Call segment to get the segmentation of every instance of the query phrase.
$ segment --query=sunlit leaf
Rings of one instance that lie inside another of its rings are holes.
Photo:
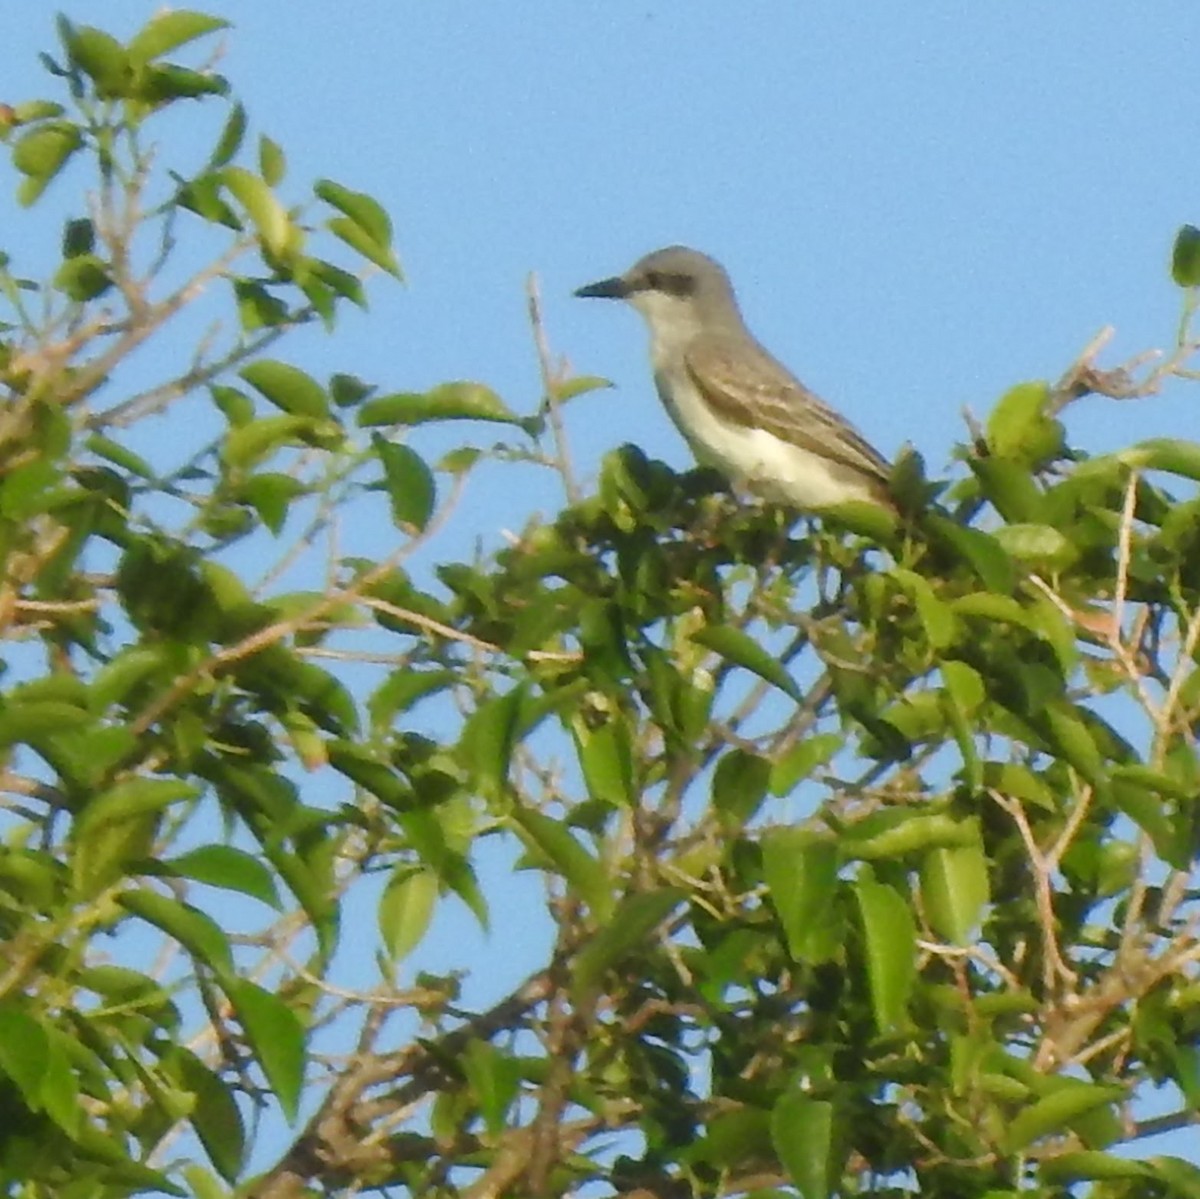
[[[690,633],[692,640],[715,652],[727,660],[748,670],[774,685],[798,702],[803,701],[803,692],[785,666],[756,640],[742,630],[729,625],[706,625]]]
[[[431,924],[439,892],[439,882],[436,874],[430,870],[412,867],[405,864],[397,867],[380,897],[378,909],[378,924],[385,949],[393,962],[402,961],[421,943]]]
[[[384,483],[390,503],[393,519],[398,526],[424,530],[433,512],[436,501],[436,485],[431,470],[418,453],[405,444],[388,441],[376,433],[371,439],[384,470]]]
[[[803,1199],[830,1199],[841,1162],[836,1161],[835,1114],[833,1104],[827,1101],[815,1099],[799,1091],[787,1090],[774,1104],[771,1119],[771,1136],[775,1150]]]
[[[245,1129],[232,1089],[187,1048],[180,1046],[175,1049],[172,1063],[178,1071],[181,1083],[195,1096],[195,1105],[190,1115],[190,1122],[215,1168],[228,1181],[234,1181],[242,1166],[245,1149]]]
[[[151,61],[210,32],[229,27],[230,21],[199,12],[184,10],[157,12],[128,43],[128,53],[132,59],[142,62]]]
[[[763,873],[770,891],[771,901],[783,928],[790,954],[796,961],[814,964],[833,959],[844,942],[844,930],[836,901],[840,859],[830,839],[803,829],[777,828],[768,831],[762,839]]]
[[[330,412],[329,398],[323,388],[308,374],[296,367],[280,361],[264,359],[249,364],[239,372],[240,376],[268,400],[285,413],[316,418],[326,418]]]
[[[867,971],[873,1012],[877,1029],[882,1035],[908,1026],[908,1004],[916,974],[916,927],[910,905],[897,891],[868,877],[858,879],[854,886],[865,942]]]
[[[292,222],[286,210],[263,179],[240,167],[226,166],[221,173],[223,183],[243,207],[257,230],[266,250],[275,255],[282,255],[286,249],[292,234]]]
[[[245,978],[229,978],[224,986],[246,1038],[247,1043],[288,1119],[295,1120],[298,1109],[307,1055],[305,1032],[293,1008],[276,995]]]
[[[401,424],[411,425],[444,420],[476,420],[517,424],[518,419],[494,391],[481,384],[470,382],[445,383],[427,393],[402,393],[378,397],[365,402],[359,411],[358,424],[364,427]]]
[[[627,954],[640,947],[646,946],[654,931],[686,898],[685,893],[675,888],[662,888],[655,891],[628,896],[617,904],[611,919],[587,944],[576,960],[572,983],[580,994],[587,993],[595,987],[607,970],[613,967]]]
[[[233,968],[232,954],[225,933],[213,919],[195,907],[145,888],[122,891],[118,900],[129,912],[171,936],[198,959],[220,975],[231,976]]]

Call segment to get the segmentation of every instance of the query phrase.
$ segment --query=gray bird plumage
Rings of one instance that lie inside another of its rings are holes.
[[[645,317],[651,334],[651,356],[657,389],[663,403],[700,461],[717,468],[765,497],[805,510],[818,510],[855,499],[893,507],[888,491],[889,464],[849,423],[804,386],[758,343],[744,323],[729,277],[720,263],[694,250],[675,245],[645,256],[624,274],[580,288],[576,296],[625,299]]]

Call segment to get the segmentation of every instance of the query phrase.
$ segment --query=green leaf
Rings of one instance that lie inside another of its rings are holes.
[[[130,58],[140,63],[147,63],[210,32],[230,27],[229,21],[202,13],[184,10],[158,12],[131,39],[127,47]]]
[[[227,95],[230,86],[223,77],[209,72],[197,71],[171,64],[159,66],[147,65],[137,75],[135,95],[139,100],[156,107],[180,99],[192,99],[210,95]]]
[[[231,429],[220,450],[222,460],[231,467],[248,467],[267,458],[283,447],[315,445],[330,448],[344,439],[341,430],[332,421],[320,421],[308,416],[281,415],[257,419],[248,424]]]
[[[49,1045],[46,1033],[40,1023],[11,1001],[0,1004],[0,1074],[6,1077],[16,1088],[27,1106],[34,1111],[42,1110],[42,1084],[49,1058]]]
[[[798,703],[803,702],[803,691],[779,660],[744,631],[729,625],[706,625],[689,634],[691,640],[715,652],[732,663],[743,667],[779,688]]]
[[[228,1086],[186,1047],[176,1046],[170,1064],[177,1070],[181,1084],[196,1098],[189,1119],[212,1164],[226,1181],[234,1182],[242,1167],[245,1150],[245,1128],[235,1099]]]
[[[247,126],[246,111],[241,103],[235,103],[231,109],[208,164],[209,168],[214,170],[228,164],[237,154],[244,139]]]
[[[246,479],[237,490],[238,498],[253,507],[271,532],[277,535],[281,532],[287,519],[292,501],[307,491],[305,484],[292,476],[274,472],[263,472]]]
[[[142,457],[123,445],[99,434],[91,434],[84,444],[89,451],[111,462],[132,474],[136,475],[145,480],[153,482],[157,477],[152,466]]]
[[[799,1090],[789,1089],[782,1094],[773,1107],[771,1117],[771,1138],[775,1150],[803,1199],[828,1199],[842,1167],[836,1150],[834,1105],[829,1102],[812,1098]]]
[[[65,223],[62,244],[62,253],[64,258],[71,258],[94,253],[96,239],[94,224],[89,218],[71,219]]]
[[[479,383],[460,381],[443,384],[426,393],[399,393],[380,397],[367,401],[360,410],[358,420],[359,426],[366,427],[400,424],[409,425],[446,420],[479,420],[519,425],[519,420],[494,391]]]
[[[275,141],[264,134],[260,136],[259,149],[259,162],[260,172],[265,183],[272,188],[277,186],[282,180],[286,172],[286,157],[284,151]]]
[[[428,524],[436,503],[436,484],[432,473],[422,457],[406,445],[389,441],[378,434],[373,434],[372,441],[384,471],[384,483],[389,498],[393,520],[398,527],[423,531]]]
[[[307,1052],[304,1028],[292,1007],[282,999],[247,979],[231,978],[225,982],[225,990],[244,1032],[246,1041],[276,1096],[287,1119],[292,1122],[297,1114],[303,1084]]]
[[[355,407],[376,390],[374,385],[368,384],[356,376],[345,373],[336,373],[331,376],[329,390],[335,405],[340,408]]]
[[[1057,529],[1047,525],[1023,523],[1012,523],[996,529],[992,534],[1000,545],[1014,558],[1049,571],[1061,571],[1072,565],[1079,558],[1080,550]]]
[[[28,177],[19,192],[18,198],[22,206],[29,206],[36,200],[69,159],[82,146],[82,133],[78,127],[67,121],[56,121],[40,125],[22,136],[13,149],[12,160],[15,169]]]
[[[772,767],[767,758],[736,747],[722,755],[714,773],[712,787],[712,806],[722,817],[722,823],[728,829],[739,829],[756,815],[766,796]]]
[[[959,525],[948,519],[930,515],[925,518],[925,526],[934,540],[953,553],[969,566],[988,590],[1010,597],[1016,586],[1017,574],[1015,564],[994,537],[979,530]]]
[[[1001,397],[988,419],[986,437],[989,450],[994,456],[1025,461],[1037,456],[1039,435],[1048,421],[1046,413],[1049,397],[1049,388],[1045,382],[1037,381],[1016,385]]]
[[[175,779],[160,779],[137,777],[118,784],[90,800],[75,822],[74,835],[80,837],[93,836],[101,824],[118,822],[149,812],[157,812],[180,800],[195,798],[200,792],[196,785]]]
[[[292,315],[287,305],[264,285],[256,281],[238,278],[232,281],[240,324],[244,331],[251,332],[261,329],[283,327],[291,322]]]
[[[1140,471],[1147,470],[1160,470],[1193,480],[1200,480],[1200,444],[1184,440],[1163,438],[1146,440],[1115,456],[1122,462]]]
[[[223,169],[221,176],[223,183],[243,207],[257,230],[265,250],[276,257],[283,257],[292,235],[292,222],[286,210],[263,179],[240,167],[228,166]]]
[[[459,1060],[473,1099],[477,1105],[489,1133],[494,1137],[505,1130],[508,1112],[517,1096],[524,1073],[522,1061],[481,1039],[472,1039]]]
[[[1087,725],[1067,700],[1046,705],[1044,712],[1045,730],[1049,735],[1057,752],[1091,784],[1099,788],[1106,788],[1108,781],[1103,757]]]
[[[340,216],[332,218],[326,222],[327,228],[336,236],[366,259],[397,278],[402,278],[398,261],[390,248],[379,243],[363,230],[361,226],[349,218]]]
[[[618,903],[610,921],[595,934],[576,958],[572,982],[577,995],[589,993],[599,984],[605,973],[636,948],[645,946],[652,933],[687,897],[683,890],[676,888],[662,888],[654,891],[627,896]]]
[[[208,916],[196,908],[148,889],[130,889],[118,895],[118,902],[132,914],[155,926],[176,940],[189,952],[220,976],[230,978],[233,974],[233,960],[229,942],[221,927]]]
[[[370,195],[349,189],[329,179],[321,179],[314,186],[315,194],[342,212],[361,228],[365,233],[382,247],[390,247],[392,238],[392,224],[386,212]]]
[[[1181,227],[1175,239],[1172,254],[1171,272],[1173,281],[1180,287],[1200,287],[1200,228],[1189,224]]]
[[[1053,1185],[1062,1185],[1084,1180],[1127,1179],[1151,1182],[1157,1180],[1158,1176],[1153,1166],[1147,1162],[1133,1160],[1098,1151],[1078,1151],[1055,1154],[1042,1161],[1039,1167],[1039,1179]]]
[[[926,915],[938,936],[953,944],[964,945],[972,944],[985,907],[990,899],[987,858],[980,839],[975,844],[951,848],[941,847],[930,850],[922,859],[920,867],[921,893]],[[975,828],[978,837],[978,819],[962,822]]]
[[[248,895],[277,910],[282,910],[273,875],[260,859],[244,851],[228,845],[212,844],[196,848],[162,864],[172,874],[198,882]]]
[[[888,571],[888,575],[912,600],[930,647],[942,650],[955,642],[959,633],[954,613],[936,594],[928,581],[914,572],[896,565]]]
[[[574,376],[562,382],[556,384],[553,394],[555,402],[562,404],[576,397],[596,390],[611,389],[614,385],[610,380],[597,376],[586,375],[584,376]]]
[[[180,780],[133,778],[112,788],[88,802],[72,827],[71,865],[73,886],[81,897],[92,897],[124,875],[141,860],[150,857],[162,810],[178,799],[194,797],[199,789]]]
[[[323,388],[307,373],[292,365],[277,360],[259,360],[248,365],[239,372],[240,376],[271,403],[287,414],[317,418],[327,418],[331,411],[329,398]]]
[[[392,962],[400,962],[414,950],[426,934],[432,921],[440,888],[438,876],[433,870],[412,867],[404,862],[396,867],[381,896],[378,909],[378,924],[385,948]]]
[[[611,883],[602,864],[586,850],[563,823],[534,810],[517,807],[512,813],[513,821],[526,837],[550,862],[587,904],[597,921],[604,922],[611,918],[614,903]]]
[[[768,830],[762,838],[763,874],[769,889],[772,904],[782,925],[790,955],[798,962],[814,964],[832,960],[839,952],[844,940],[844,932],[836,902],[840,861],[835,845],[829,838],[804,829],[781,827]]]
[[[865,942],[866,960],[872,1007],[877,1028],[882,1035],[908,1027],[908,1004],[916,974],[916,926],[909,904],[897,891],[868,877],[862,877],[854,885]]]
[[[770,780],[770,790],[773,795],[782,796],[789,794],[818,767],[828,763],[843,746],[844,738],[836,733],[815,733],[806,737],[773,764]]]
[[[130,57],[125,48],[107,32],[90,26],[73,26],[66,44],[72,62],[94,81],[98,95],[103,96],[119,96],[125,94],[132,77]]]
[[[988,456],[970,458],[969,465],[979,482],[982,494],[997,510],[1006,521],[1037,521],[1043,509],[1043,494],[1035,482],[1028,464],[1007,458]]]
[[[633,776],[633,745],[629,722],[619,708],[604,712],[585,711],[581,705],[571,710],[568,722],[587,790],[591,798],[607,805],[632,808],[636,798]]]
[[[256,409],[253,399],[243,391],[226,385],[211,385],[209,391],[214,404],[225,417],[229,424],[234,427],[243,427],[253,422]]]
[[[0,701],[0,746],[31,742],[48,733],[55,733],[89,724],[90,718],[86,710],[70,704],[51,700],[40,700],[21,701],[11,700],[6,703]]]
[[[885,809],[842,830],[839,845],[847,859],[869,861],[894,859],[910,854],[942,848],[967,848],[978,840],[978,829],[946,812],[923,813],[919,810]]]
[[[1055,1080],[1058,1088],[1016,1113],[1006,1126],[1004,1141],[1009,1152],[1017,1152],[1028,1147],[1043,1137],[1064,1132],[1079,1118],[1100,1108],[1116,1104],[1125,1097],[1125,1090],[1120,1087],[1094,1084],[1060,1076]]]
[[[487,700],[467,719],[457,747],[461,763],[472,775],[489,798],[498,799],[506,793],[509,767],[518,732],[520,711],[525,699],[525,687],[519,686],[506,694]]]

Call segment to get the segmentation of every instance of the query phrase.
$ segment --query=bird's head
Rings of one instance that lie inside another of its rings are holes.
[[[692,325],[737,314],[737,307],[729,277],[719,262],[697,251],[681,246],[673,246],[650,253],[640,259],[625,273],[584,286],[574,293],[577,297],[623,299],[640,312],[654,328],[663,329],[684,324]]]

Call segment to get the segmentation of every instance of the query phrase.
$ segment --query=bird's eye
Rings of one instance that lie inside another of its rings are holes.
[[[648,288],[654,290],[665,290],[665,278],[661,272],[655,271],[649,271],[645,277]]]

